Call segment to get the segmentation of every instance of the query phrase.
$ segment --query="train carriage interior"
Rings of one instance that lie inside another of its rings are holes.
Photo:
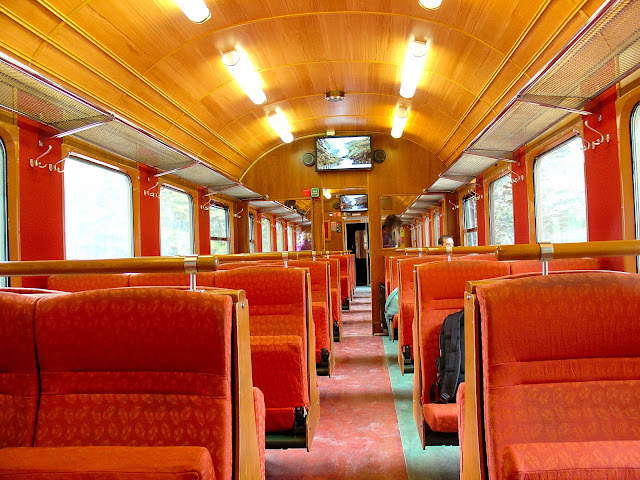
[[[0,0],[0,253],[0,478],[263,480],[419,480],[640,479],[640,20],[640,1],[631,0]]]

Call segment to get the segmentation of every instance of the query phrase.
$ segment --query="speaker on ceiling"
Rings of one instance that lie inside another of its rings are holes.
[[[302,158],[302,161],[305,166],[313,166],[315,163],[316,159],[313,153],[305,153]]]
[[[384,150],[380,149],[373,151],[373,160],[378,163],[383,163],[386,158],[386,154]]]
[[[340,210],[340,202],[336,202],[332,205],[334,209],[335,210]]]

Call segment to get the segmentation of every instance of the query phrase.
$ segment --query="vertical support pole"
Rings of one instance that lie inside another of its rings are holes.
[[[452,248],[451,246],[447,246],[446,248],[447,260],[449,262],[451,262],[452,254]]]
[[[288,268],[288,256],[289,258],[288,252],[283,252],[282,255],[283,263],[285,268]]]
[[[186,273],[189,274],[190,280],[189,291],[195,291],[197,286],[196,284],[197,264],[197,255],[192,255],[190,256],[184,256],[184,268]]]
[[[542,263],[542,275],[544,276],[548,275],[549,271],[549,267],[548,263],[552,258],[553,260],[554,252],[553,244],[549,243],[540,243],[540,260]]]

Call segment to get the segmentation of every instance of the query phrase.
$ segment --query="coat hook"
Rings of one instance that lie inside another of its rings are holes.
[[[47,155],[52,149],[52,145],[49,145],[46,151],[34,159],[30,159],[30,166],[33,167],[46,168],[47,164],[42,163],[41,164],[40,159]]]
[[[159,198],[160,196],[160,192],[154,192],[150,191],[159,186],[159,181],[156,181],[155,185],[154,185],[148,189],[143,192],[145,196],[149,196],[153,198]]]
[[[591,144],[586,140],[584,139],[579,131],[574,128],[572,131],[574,133],[580,138],[581,142],[580,150],[584,152],[585,151],[591,148]]]
[[[241,213],[242,213],[244,209],[241,209],[240,211],[232,215],[236,218],[240,218],[241,217]]]
[[[524,180],[524,175],[520,174],[522,175],[515,174],[514,172],[510,172],[510,184],[517,183],[520,181]]]
[[[455,204],[450,200],[448,200],[449,204],[452,206],[452,210],[455,210],[459,208],[459,205]]]
[[[59,164],[63,163],[66,158],[64,158],[53,164],[49,164],[49,170],[52,171],[59,173],[64,173],[64,167],[58,167]]]
[[[595,148],[596,146],[601,144],[605,142],[605,140],[608,144],[610,140],[610,135],[606,133],[606,136],[594,128],[589,125],[587,120],[585,120],[584,124],[586,128],[587,128],[597,134],[600,135],[600,139],[597,139],[592,142],[592,148],[596,149]]]

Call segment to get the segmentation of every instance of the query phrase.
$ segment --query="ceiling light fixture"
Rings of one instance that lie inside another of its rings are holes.
[[[331,191],[328,189],[323,189],[323,194],[326,199],[329,200],[331,199]]]
[[[398,106],[395,113],[393,120],[391,132],[391,136],[394,138],[401,138],[405,125],[407,121],[409,111],[409,107],[402,106]]]
[[[254,104],[260,105],[266,101],[266,96],[261,87],[261,79],[245,53],[240,50],[232,50],[222,54],[222,61],[236,81]]]
[[[415,40],[411,40],[407,48],[402,73],[402,82],[400,88],[400,95],[405,98],[410,98],[414,96],[418,84],[425,64],[427,55],[429,48],[429,43]]]
[[[185,15],[193,22],[198,24],[203,23],[208,20],[211,16],[210,12],[204,1],[205,0],[175,0],[176,4],[180,7]]]
[[[286,118],[278,109],[276,112],[268,115],[267,118],[268,122],[271,127],[280,137],[285,143],[291,143],[293,139],[293,135],[290,131],[290,127]]]
[[[329,91],[325,93],[325,99],[330,102],[334,103],[343,101],[345,96],[345,95],[344,91],[335,90],[333,91]]]
[[[440,7],[442,3],[442,0],[419,0],[419,5],[424,8],[427,9],[436,9]]]

